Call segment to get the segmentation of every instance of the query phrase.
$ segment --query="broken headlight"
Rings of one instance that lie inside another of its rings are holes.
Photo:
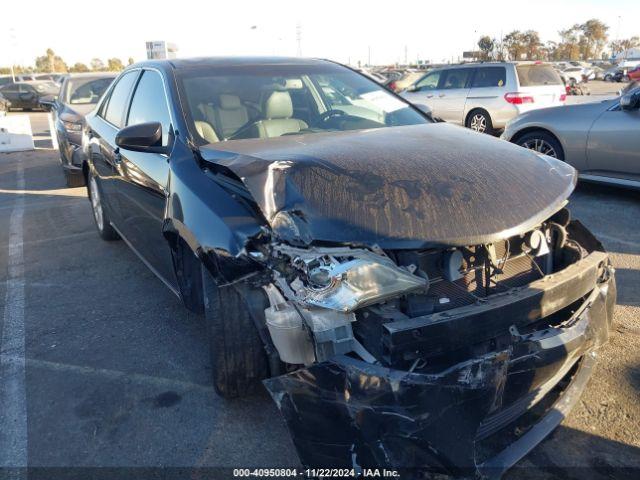
[[[296,289],[298,298],[306,304],[344,312],[351,312],[360,307],[376,303],[409,291],[427,288],[428,283],[426,279],[415,275],[405,268],[399,267],[388,258],[366,251],[351,251],[347,257],[325,255],[318,259],[298,260],[306,265],[306,281],[292,287]]]

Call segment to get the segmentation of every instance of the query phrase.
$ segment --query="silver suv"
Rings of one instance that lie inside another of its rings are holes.
[[[464,125],[476,131],[492,134],[503,129],[507,121],[526,111],[553,106],[562,105],[566,99],[566,90],[561,78],[551,65],[538,63],[495,62],[495,63],[474,63],[449,66],[432,70],[415,82],[400,95],[415,104],[423,104],[429,106],[434,116],[449,122]]]

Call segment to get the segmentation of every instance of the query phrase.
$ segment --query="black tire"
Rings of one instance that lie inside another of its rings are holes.
[[[100,237],[106,241],[114,241],[120,239],[120,236],[112,226],[110,222],[107,210],[103,208],[102,197],[99,186],[94,175],[89,172],[89,179],[87,187],[93,215],[94,221]],[[100,216],[97,212],[98,208],[101,211]],[[96,199],[98,202],[96,207],[95,203]]]
[[[64,172],[66,184],[67,188],[72,188],[85,186],[85,179],[81,172],[79,173],[72,173],[66,170]]]
[[[564,153],[561,145],[557,138],[549,133],[541,130],[537,130],[525,134],[519,137],[514,141],[517,145],[540,152],[561,160],[564,160]],[[550,153],[542,150],[546,150],[542,143],[543,142],[552,148],[555,153],[550,155]],[[537,145],[541,145],[540,149],[533,148]]]
[[[261,380],[268,378],[268,362],[265,350],[246,303],[234,286],[218,287],[206,267],[202,266],[202,284],[205,315],[209,337],[213,383],[215,390],[221,397],[229,399],[256,393],[261,387]]]
[[[485,110],[479,109],[474,109],[468,114],[465,122],[465,126],[471,129],[480,133],[485,133],[491,135],[495,133],[490,115]]]
[[[604,81],[607,82],[612,82],[613,80],[613,79],[612,75],[608,74],[604,76]]]

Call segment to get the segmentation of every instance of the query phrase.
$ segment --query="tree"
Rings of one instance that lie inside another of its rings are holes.
[[[619,40],[611,42],[610,46],[611,50],[611,56],[615,56],[620,54],[624,54],[622,56],[626,57],[626,52],[631,49],[640,46],[640,37],[636,36],[626,39]]]
[[[83,63],[77,62],[68,70],[71,72],[76,73],[80,73],[89,72],[90,70],[88,66]]]
[[[104,71],[105,67],[104,63],[101,59],[97,58],[93,58],[90,63],[91,69],[91,70],[96,71]]]
[[[503,41],[506,49],[509,55],[510,59],[515,60],[521,60],[523,55],[526,51],[524,43],[524,35],[519,30],[514,30],[505,36]]]
[[[124,70],[124,66],[121,60],[117,58],[109,58],[107,62],[107,70],[112,72]]]
[[[581,28],[580,24],[576,24],[565,30],[560,31],[559,34],[561,38],[561,42],[558,46],[558,55],[560,59],[569,60],[579,60],[580,56],[579,36]]]
[[[594,58],[599,58],[608,40],[608,32],[609,27],[598,19],[591,19],[579,26],[582,31],[581,44],[581,54],[583,59],[586,60]]]
[[[543,45],[540,39],[539,32],[532,30],[528,30],[522,34],[522,41],[526,55],[528,60],[535,60],[539,59],[540,55],[540,48]]]
[[[45,55],[36,57],[35,62],[35,70],[38,72],[52,72],[50,73],[58,72],[62,73],[67,72],[67,66],[61,57],[56,55],[54,51],[50,48],[46,50]]]
[[[492,52],[494,48],[494,41],[490,37],[485,35],[480,38],[478,42],[479,47],[481,52],[481,60],[489,60],[491,56]]]

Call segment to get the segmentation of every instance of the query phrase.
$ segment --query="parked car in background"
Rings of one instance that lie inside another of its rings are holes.
[[[577,169],[581,179],[598,182],[640,188],[640,87],[636,86],[616,99],[593,103],[566,106],[562,108],[549,108],[526,113],[508,123],[501,138],[541,153],[565,161]]]
[[[604,71],[602,77],[604,81],[610,82],[614,81],[614,77],[620,70],[621,69],[617,66],[613,66]]]
[[[575,170],[566,163],[432,119],[376,82],[333,62],[295,58],[215,58],[144,62],[125,69],[87,118],[85,175],[97,233],[105,240],[123,239],[203,323],[209,339],[214,388],[222,397],[242,397],[264,385],[282,412],[303,465],[342,468],[418,468],[496,478],[528,452],[560,423],[587,384],[598,350],[606,341],[615,303],[615,278],[607,252],[585,227],[571,219],[566,206],[574,186]],[[347,95],[358,110],[343,111],[343,98],[325,95],[324,88]],[[90,305],[94,297],[87,291],[81,300]]]
[[[406,70],[403,74],[399,79],[393,80],[390,84],[390,88],[394,91],[398,92],[402,92],[415,83],[415,81],[424,76],[425,72],[417,70]]]
[[[39,74],[35,75],[35,79],[38,80],[47,80],[51,81],[60,85],[63,81],[68,75],[69,74],[55,73],[47,73],[43,74]]]
[[[59,91],[59,87],[48,81],[23,81],[21,82],[11,83],[0,87],[0,93],[11,102],[10,109],[19,108],[25,110],[41,109],[43,107],[39,101],[46,96],[53,96],[57,95]]]
[[[9,109],[10,104],[11,106],[11,102],[4,97],[0,91],[0,114],[5,114]]]
[[[0,76],[0,87],[5,85],[7,84],[14,83],[13,78],[11,75],[4,75]]]
[[[594,79],[590,77],[595,77],[593,70],[578,66],[579,67],[573,66],[562,71],[562,75],[565,81],[568,86],[574,86],[592,79]]]
[[[54,116],[55,132],[59,147],[60,160],[66,178],[67,186],[72,187],[84,185],[84,178],[82,174],[82,165],[85,158],[82,147],[82,132],[85,125],[85,115],[91,111],[117,75],[117,73],[88,73],[68,76],[64,79],[57,98],[44,98],[40,101],[52,110]]]
[[[633,69],[628,71],[627,75],[630,81],[636,81],[640,80],[640,66],[638,66]]]
[[[431,108],[433,116],[452,123],[463,125],[475,131],[492,134],[504,128],[507,122],[522,113],[530,110],[563,104],[566,99],[566,91],[562,80],[551,65],[534,63],[495,62],[478,64],[471,63],[434,69],[422,77],[401,94],[406,99],[417,104],[424,104]]]

